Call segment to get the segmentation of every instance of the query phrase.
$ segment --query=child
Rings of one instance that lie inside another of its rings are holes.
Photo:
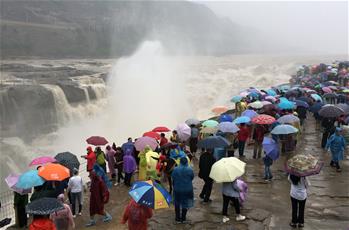
[[[265,169],[264,172],[265,170],[264,178],[262,178],[266,181],[271,181],[271,180],[273,177],[271,172],[270,167],[273,163],[272,157],[271,159],[269,156],[265,153],[267,152],[264,152],[265,156],[263,157],[264,167],[265,165]]]

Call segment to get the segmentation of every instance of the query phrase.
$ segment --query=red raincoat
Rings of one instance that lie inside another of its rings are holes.
[[[33,220],[29,227],[29,230],[56,230],[56,229],[55,225],[51,219],[47,218],[38,218]]]
[[[87,155],[85,157],[87,160],[87,171],[92,171],[93,167],[96,162],[96,155],[92,149],[93,148],[89,147],[87,148],[88,152]]]
[[[121,221],[122,224],[128,223],[128,229],[131,230],[146,230],[147,228],[147,219],[151,218],[153,213],[152,214],[152,209],[149,208],[145,206],[142,206],[138,204],[132,199],[126,207]]]
[[[90,216],[92,216],[97,214],[102,215],[104,215],[104,204],[107,203],[107,199],[109,198],[109,193],[107,188],[101,177],[97,176],[95,172],[93,171],[92,171],[90,177],[91,175],[90,196]]]
[[[239,127],[240,129],[238,133],[238,136],[237,137],[239,141],[246,141],[248,138],[250,134],[249,128],[246,126],[241,126]]]

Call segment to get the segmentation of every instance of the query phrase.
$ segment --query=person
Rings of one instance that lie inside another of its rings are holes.
[[[323,129],[322,141],[321,142],[321,147],[324,148],[326,147],[327,140],[329,136],[333,134],[335,130],[334,121],[334,119],[328,118],[323,118],[321,122],[321,125]]]
[[[122,144],[121,148],[122,148],[123,153],[127,153],[125,152],[129,149],[131,151],[131,155],[135,157],[136,157],[135,154],[136,150],[132,139],[133,138],[129,137],[126,143]]]
[[[168,143],[168,139],[166,138],[164,133],[161,133],[160,136],[160,144],[159,142],[160,147],[161,147]]]
[[[225,223],[230,220],[228,216],[228,210],[229,202],[232,201],[237,215],[235,220],[240,221],[245,220],[246,217],[240,214],[240,204],[239,202],[240,192],[239,188],[237,184],[237,180],[232,181],[234,182],[227,182],[223,183],[222,187],[223,203],[223,212],[222,210],[223,218],[223,223]]]
[[[86,150],[87,150],[87,155],[81,156],[81,157],[86,159],[87,161],[87,172],[91,172],[93,169],[93,165],[95,164],[96,160],[96,155],[92,149],[91,145],[90,147],[89,145]]]
[[[110,145],[109,144],[106,148],[106,158],[108,163],[108,167],[112,180],[116,181],[115,180],[116,176],[115,163],[116,165],[115,158],[116,152],[112,149]]]
[[[194,173],[192,168],[188,164],[188,160],[185,156],[180,159],[180,165],[174,169],[172,173],[173,185],[174,200],[175,212],[175,219],[176,223],[187,223],[186,215],[189,208],[194,206],[193,205],[194,196],[192,180],[194,179]]]
[[[173,130],[172,132],[172,136],[170,137],[170,141],[175,143],[179,143],[180,142],[178,134],[176,130]]]
[[[115,168],[116,168],[118,172],[118,175],[117,182],[113,185],[117,186],[121,181],[121,179],[124,180],[124,177],[122,173],[123,171],[123,152],[121,147],[116,147],[115,145],[115,148],[113,148],[115,152],[115,163],[116,161]]]
[[[51,219],[50,219],[48,215],[33,215],[33,218],[32,222],[29,227],[29,230],[57,230],[56,226],[55,225]]]
[[[262,144],[266,130],[264,126],[262,125],[256,125],[256,126],[253,133],[254,146],[253,153],[253,158],[256,159],[257,157],[260,158],[261,156],[262,148]],[[258,152],[258,155],[257,154]]]
[[[239,155],[241,157],[245,156],[244,155],[245,144],[249,136],[249,128],[245,125],[247,124],[241,123],[239,128],[240,128],[239,132],[237,137],[239,142],[238,141]]]
[[[195,154],[197,150],[197,146],[199,134],[199,131],[197,127],[193,124],[190,125],[191,131],[191,135],[189,141],[190,152],[195,155]]]
[[[82,198],[83,185],[83,181],[81,177],[81,176],[78,175],[79,173],[78,169],[74,168],[73,173],[73,177],[70,178],[68,184],[68,189],[66,189],[70,192],[71,196],[72,213],[74,218],[76,217],[76,202],[78,202],[78,215],[81,216],[83,197]]]
[[[20,228],[27,227],[27,222],[28,220],[25,208],[28,203],[28,194],[22,194],[15,192],[14,193],[14,204],[16,219],[16,225]]]
[[[342,129],[338,127],[337,126],[335,133],[331,135],[327,142],[326,147],[327,150],[330,149],[332,157],[331,159],[330,166],[335,167],[336,167],[337,172],[341,172],[341,167],[340,169],[339,161],[344,159],[344,152],[346,144],[346,142],[344,138],[341,134]]]
[[[74,222],[72,213],[69,205],[64,203],[64,194],[61,194],[56,198],[63,204],[64,208],[64,209],[51,213],[50,218],[54,223],[56,227],[57,230],[70,230],[75,228],[75,224]]]
[[[151,218],[153,214],[152,210],[148,207],[141,205],[138,204],[132,199],[126,207],[124,211],[121,223],[124,224],[127,222],[129,230],[146,230],[147,228],[147,220]]]
[[[131,180],[132,176],[135,171],[137,166],[134,158],[130,149],[127,149],[123,158],[123,169],[125,174],[125,178],[124,182],[126,186],[131,186]]]
[[[265,169],[264,172],[264,177],[263,179],[267,181],[269,181],[273,178],[270,167],[273,163],[273,159],[264,152],[265,156],[263,157],[264,169]]]
[[[112,220],[112,218],[110,214],[105,211],[104,206],[108,201],[109,199],[109,192],[106,185],[101,177],[97,175],[97,174],[93,169],[90,174],[91,181],[90,188],[90,209],[89,207],[90,215],[90,221],[84,226],[88,227],[96,225],[96,220],[95,222],[94,217],[96,214],[104,216],[103,221],[104,222],[108,222]]]
[[[236,103],[235,105],[236,111],[235,109],[236,113],[235,116],[237,117],[241,116],[242,112],[244,112],[246,110],[247,106],[243,98],[241,101]]]
[[[228,157],[233,157],[234,155],[235,150],[238,146],[238,144],[237,135],[236,135],[232,133],[227,133],[226,132],[225,137],[231,144],[227,147],[227,153]]]
[[[300,125],[303,126],[304,122],[307,117],[307,108],[303,106],[297,106],[296,111],[298,115],[298,117],[300,120]]]
[[[309,185],[309,183],[306,177],[301,177],[290,174],[287,179],[291,182],[291,188],[290,192],[292,208],[292,219],[290,223],[290,226],[294,228],[298,226],[300,228],[304,227],[304,213],[305,205],[307,197],[307,188]]]
[[[148,146],[146,146],[145,149],[138,154],[139,162],[139,169],[138,180],[141,181],[145,181],[146,179],[147,171],[147,167],[146,152],[151,151],[151,148]]]
[[[147,163],[147,167],[146,178],[148,179],[159,180],[158,174],[156,169],[159,157],[159,154],[156,152],[150,150],[146,152],[145,155]]]
[[[106,158],[105,154],[101,149],[100,147],[96,147],[95,151],[96,155],[96,163],[105,171],[103,172],[107,172],[106,169]]]
[[[212,150],[208,149],[202,154],[201,155],[199,161],[199,177],[204,180],[204,185],[200,194],[200,198],[204,200],[202,201],[206,203],[210,201],[210,197],[213,183],[213,181],[209,176],[212,166],[215,162],[215,158],[213,157]]]

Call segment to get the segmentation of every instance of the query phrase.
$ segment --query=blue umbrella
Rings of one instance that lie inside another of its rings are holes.
[[[197,146],[200,148],[211,149],[218,148],[222,148],[230,146],[231,144],[226,138],[219,136],[210,136],[204,139],[199,141]]]
[[[232,102],[236,103],[241,101],[243,97],[238,95],[235,95],[237,96],[233,96],[231,99],[231,103]]]
[[[286,99],[287,100],[282,99],[284,100],[279,100],[281,101],[277,106],[281,109],[294,109],[295,106],[294,103]]]
[[[313,112],[311,113],[316,113],[325,105],[321,102],[318,102],[316,103],[309,108],[309,111]]]
[[[239,117],[238,117],[233,121],[235,124],[248,123],[252,120],[248,117],[246,116],[241,116]]]
[[[279,157],[279,147],[278,143],[273,140],[272,138],[264,137],[262,145],[263,145],[263,148],[267,155],[274,160],[278,159]]]
[[[231,122],[223,122],[219,124],[218,127],[219,130],[225,133],[236,133],[240,129],[236,126],[237,125]]]
[[[251,119],[259,114],[253,110],[246,110],[240,115],[248,117]]]
[[[23,189],[27,189],[44,184],[45,180],[41,177],[38,174],[38,170],[29,170],[21,175],[16,185],[14,185],[18,188]]]
[[[221,115],[219,118],[219,122],[232,122],[233,121],[233,117],[231,115],[223,114],[225,115]]]
[[[269,89],[266,91],[269,96],[276,96],[277,94],[273,89]]]
[[[295,102],[297,107],[300,107],[309,108],[309,104],[307,102],[300,100],[296,100],[293,102]]]
[[[271,134],[280,135],[284,135],[288,134],[297,133],[298,131],[299,130],[291,125],[290,125],[282,124],[284,125],[279,125],[272,129]]]
[[[320,95],[316,94],[311,94],[311,96],[315,101],[319,101],[322,102],[323,101]]]

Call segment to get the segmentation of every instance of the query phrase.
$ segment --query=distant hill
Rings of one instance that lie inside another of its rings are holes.
[[[136,49],[141,42],[147,39],[156,39],[161,41],[170,53],[175,54],[179,53],[207,55],[209,54],[220,55],[246,52],[247,42],[247,35],[244,30],[227,19],[218,17],[208,8],[201,4],[184,1],[107,1],[103,0],[85,1],[48,0],[44,1],[26,0],[1,0],[1,13],[0,17],[1,35],[1,42],[0,46],[2,58],[23,56],[56,57],[104,57],[129,55]]]

